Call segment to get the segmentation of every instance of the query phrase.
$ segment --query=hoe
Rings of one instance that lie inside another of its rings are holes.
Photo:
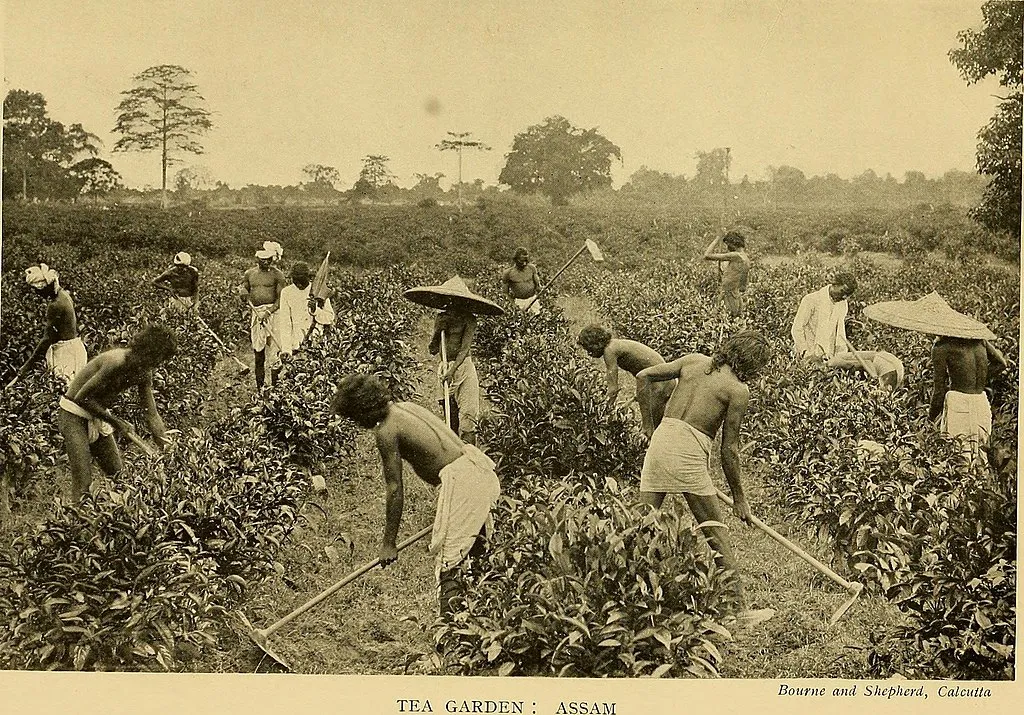
[[[272,634],[298,617],[316,606],[350,583],[356,580],[380,564],[379,559],[374,559],[342,579],[299,607],[264,629],[252,629],[248,634],[252,641],[268,656],[287,670],[291,669],[286,660],[272,649],[268,640]],[[428,526],[397,545],[399,552],[428,535],[432,530],[432,526]]]
[[[864,588],[862,583],[848,581],[840,576],[827,566],[790,541],[752,514],[751,519],[752,523],[769,536],[815,568],[817,570],[844,588],[851,596],[834,612],[829,621],[829,626],[835,625],[848,611],[861,594]],[[731,506],[734,502],[731,498],[719,490],[717,494],[720,499]]]

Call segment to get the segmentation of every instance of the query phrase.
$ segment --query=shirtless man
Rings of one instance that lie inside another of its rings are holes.
[[[281,348],[274,331],[274,314],[279,310],[281,292],[288,283],[284,274],[273,264],[277,256],[273,250],[265,247],[256,252],[257,266],[251,268],[246,271],[239,291],[246,296],[251,310],[250,325],[250,337],[255,360],[255,378],[258,389],[264,387],[267,352],[270,351],[271,383],[273,385],[277,364],[277,355]]]
[[[975,459],[987,464],[985,451],[991,434],[992,420],[990,405],[985,391],[990,370],[995,374],[1008,366],[1005,356],[987,340],[939,336],[931,349],[934,374],[929,416],[932,421],[938,420],[941,433],[953,437],[964,437],[970,446],[968,452]]]
[[[748,406],[749,389],[746,383],[771,359],[771,348],[763,335],[756,331],[743,331],[726,339],[712,357],[699,354],[689,354],[673,361],[641,370],[637,376],[638,383],[678,379],[661,423],[651,439],[641,473],[640,493],[642,502],[660,508],[666,494],[683,494],[699,528],[703,529],[715,553],[718,567],[733,573],[737,595],[742,596],[738,567],[715,499],[717,492],[710,475],[712,442],[721,427],[721,463],[732,493],[734,514],[745,523],[750,523],[751,513],[744,494],[740,474],[739,440],[740,428]]]
[[[442,391],[438,402],[444,410],[443,383],[449,384],[449,404],[451,419],[450,428],[459,435],[464,442],[471,445],[476,445],[476,431],[480,410],[479,382],[477,372],[470,353],[477,322],[476,317],[472,313],[449,311],[440,312],[435,320],[434,332],[429,347],[430,355],[436,355],[440,352],[442,331],[445,339],[444,345],[448,363],[439,363],[439,386]]]
[[[536,265],[530,261],[527,249],[523,247],[518,247],[515,252],[513,258],[513,266],[505,270],[503,274],[503,280],[509,294],[519,309],[535,315],[540,313],[540,307],[539,300],[533,300],[542,287]]]
[[[83,497],[91,482],[92,461],[94,456],[106,474],[111,476],[120,472],[122,465],[121,457],[112,435],[115,428],[126,434],[134,433],[133,426],[108,412],[108,408],[116,396],[133,385],[137,387],[139,401],[145,410],[147,426],[159,445],[163,447],[167,440],[164,425],[156,407],[152,389],[152,370],[173,356],[177,347],[173,332],[162,326],[150,326],[137,333],[126,348],[116,348],[102,353],[91,360],[77,373],[59,404],[57,423],[64,440],[72,477],[71,497],[76,501]]]
[[[440,487],[429,551],[434,554],[441,616],[450,616],[460,589],[456,568],[469,554],[478,555],[484,544],[477,537],[491,530],[490,512],[501,492],[492,460],[474,446],[465,444],[439,419],[427,409],[409,402],[393,402],[387,389],[376,376],[356,374],[342,377],[332,403],[335,412],[374,432],[385,481],[385,525],[379,556],[381,565],[386,566],[398,560],[396,542],[404,505],[402,462],[406,461],[425,483]]]
[[[730,231],[723,236],[712,241],[707,247],[702,256],[704,260],[717,261],[721,275],[720,297],[727,313],[733,318],[743,318],[746,307],[746,293],[750,261],[745,251],[745,238],[740,232]],[[725,251],[720,250],[724,247]]]
[[[46,311],[46,327],[43,335],[30,356],[7,387],[11,387],[19,380],[24,378],[35,363],[45,355],[46,366],[56,375],[69,384],[76,372],[87,364],[87,354],[84,344],[78,335],[75,308],[70,294],[60,286],[58,273],[44,263],[26,269],[26,281],[37,294],[48,301]]]
[[[614,405],[619,389],[619,368],[625,370],[635,377],[642,369],[666,363],[660,354],[643,343],[626,339],[613,339],[611,332],[599,325],[591,324],[582,329],[576,342],[593,358],[604,358],[608,395],[608,408]],[[640,408],[643,432],[649,440],[660,423],[664,414],[666,404],[676,384],[675,380],[655,382],[647,382],[641,390],[641,383],[637,383],[636,400]]]
[[[185,252],[179,252],[173,257],[172,265],[153,281],[154,286],[170,291],[167,306],[173,312],[182,312],[196,309],[198,300],[198,289],[199,277],[198,270],[191,263],[191,255]]]

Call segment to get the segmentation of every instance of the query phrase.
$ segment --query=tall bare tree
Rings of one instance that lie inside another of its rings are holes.
[[[458,155],[458,206],[460,213],[462,210],[462,190],[463,186],[462,171],[462,157],[464,149],[469,148],[485,151],[492,149],[479,140],[471,139],[471,132],[463,132],[459,133],[447,131],[448,137],[435,146],[442,151],[456,151]]]
[[[113,147],[113,151],[145,151],[160,150],[162,173],[162,204],[165,209],[168,205],[167,182],[167,166],[181,161],[179,154],[185,153],[202,154],[204,150],[197,138],[212,128],[211,114],[204,106],[205,100],[192,80],[192,71],[177,65],[159,65],[147,69],[133,77],[133,87],[120,93],[125,97],[117,107],[118,116],[113,131],[122,136]]]

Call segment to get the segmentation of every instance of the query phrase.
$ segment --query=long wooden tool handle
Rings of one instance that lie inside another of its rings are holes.
[[[333,585],[314,598],[294,610],[290,613],[260,632],[264,637],[268,636],[285,625],[331,596],[345,586],[379,565],[379,558],[366,564]],[[421,539],[432,531],[433,526],[428,526],[396,546],[399,552]]]
[[[578,258],[579,258],[586,249],[586,244],[584,244],[562,267],[534,297],[529,304],[525,307],[524,312],[530,308],[547,290],[564,271]]]
[[[838,575],[829,567],[815,558],[800,547],[787,539],[755,516],[751,515],[751,522],[765,533],[835,582],[849,591],[855,588],[854,584]],[[732,506],[734,502],[731,498],[719,490],[716,490],[719,499]]]
[[[239,360],[226,345],[223,341],[201,317],[197,313],[194,318],[202,325],[222,348],[228,357],[237,363],[241,367],[248,370],[249,366],[246,365]]]
[[[134,432],[125,432],[128,439],[136,445],[142,451],[148,456],[153,457],[158,455],[159,451],[153,448],[152,446],[142,439]]]

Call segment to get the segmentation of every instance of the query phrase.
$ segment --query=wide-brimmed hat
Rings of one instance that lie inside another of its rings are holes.
[[[488,299],[471,292],[461,277],[455,276],[444,283],[436,286],[416,287],[406,290],[402,296],[417,304],[440,310],[448,310],[495,316],[504,314],[503,308]]]
[[[863,312],[867,317],[889,325],[928,334],[969,339],[992,340],[996,339],[995,334],[979,321],[955,310],[935,291],[915,301],[891,301],[878,303],[865,307]]]

